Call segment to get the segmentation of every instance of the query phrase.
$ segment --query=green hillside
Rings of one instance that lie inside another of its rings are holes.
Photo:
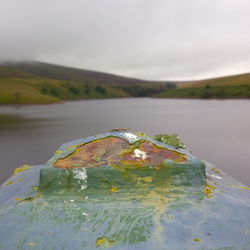
[[[93,71],[73,68],[57,65],[39,62],[14,62],[10,63],[3,63],[0,67],[0,104],[10,104],[41,103],[51,103],[66,100],[93,99],[100,98],[113,98],[139,96],[151,96],[167,89],[175,87],[173,83],[154,81],[146,81]]]
[[[188,84],[179,85],[178,88],[163,92],[156,95],[156,97],[167,98],[202,98],[206,99],[213,98],[223,99],[224,98],[250,98],[250,74],[242,74],[240,75],[230,76],[197,81],[186,83]]]
[[[52,103],[67,100],[93,99],[102,98],[139,97],[151,96],[165,98],[250,98],[250,74],[246,74],[189,82],[185,83],[156,81],[147,81],[119,76],[100,72],[79,69],[39,62],[20,62],[16,63],[5,63],[0,66],[0,104],[23,104],[46,103]]]
[[[104,98],[125,97],[129,97],[129,95],[120,89],[109,86],[103,87],[99,85],[91,85],[80,82],[72,82],[39,77],[29,74],[16,71],[6,67],[1,66],[0,69],[0,104],[22,104],[45,103],[51,103],[58,102],[64,100],[72,100],[87,99]]]

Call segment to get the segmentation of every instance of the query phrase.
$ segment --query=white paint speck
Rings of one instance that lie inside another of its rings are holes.
[[[133,157],[142,159],[143,160],[144,160],[149,157],[148,156],[146,153],[146,152],[143,151],[138,149],[136,149],[135,148]]]
[[[129,140],[136,140],[137,138],[138,137],[134,134],[127,132],[123,133],[122,133],[125,138]]]
[[[85,190],[87,187],[87,173],[86,168],[81,168],[79,169],[73,169],[74,177],[76,179],[77,179],[80,186],[80,190]]]

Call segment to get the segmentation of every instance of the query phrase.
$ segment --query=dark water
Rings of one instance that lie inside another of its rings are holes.
[[[137,98],[133,99],[118,99],[69,102],[62,104],[38,106],[10,107],[0,107],[0,183],[8,178],[16,167],[25,164],[39,164],[47,161],[60,144],[78,138],[93,135],[114,128],[130,128],[136,131],[142,131],[152,135],[159,133],[177,133],[197,157],[208,160],[227,173],[250,187],[250,101],[246,100],[187,100]]]

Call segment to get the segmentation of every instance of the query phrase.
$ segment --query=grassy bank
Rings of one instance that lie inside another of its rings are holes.
[[[52,79],[45,77],[38,76],[25,72],[20,71],[4,66],[0,66],[0,104],[33,104],[52,103],[59,102],[65,100],[95,99],[100,98],[105,98],[126,97],[131,96],[120,89],[109,86],[104,87],[100,85],[96,84],[90,84],[83,82],[72,81],[56,79]]]
[[[124,97],[128,97],[129,95],[122,91],[108,86],[104,88],[98,85],[94,86],[90,86],[85,84],[74,82],[61,81],[48,79],[38,78],[0,78],[0,104],[13,104],[46,103],[51,103],[58,102],[64,100],[73,100],[88,99],[105,98]]]
[[[200,98],[204,99],[215,98],[221,99],[232,98],[250,98],[250,74],[239,75],[226,77],[217,78],[200,81],[195,81],[178,87],[178,88],[167,91],[161,93],[156,95],[156,97],[165,98]]]

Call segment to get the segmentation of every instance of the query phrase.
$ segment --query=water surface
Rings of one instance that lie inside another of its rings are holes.
[[[8,178],[16,167],[25,164],[38,164],[46,162],[57,148],[63,143],[75,139],[101,133],[113,128],[130,128],[136,131],[142,131],[150,135],[161,133],[174,133],[179,135],[191,150],[193,154],[202,159],[208,160],[227,173],[250,187],[250,131],[250,100],[191,100],[136,98],[126,99],[91,100],[72,102],[66,102],[62,104],[26,106],[18,107],[0,107],[0,183]]]

